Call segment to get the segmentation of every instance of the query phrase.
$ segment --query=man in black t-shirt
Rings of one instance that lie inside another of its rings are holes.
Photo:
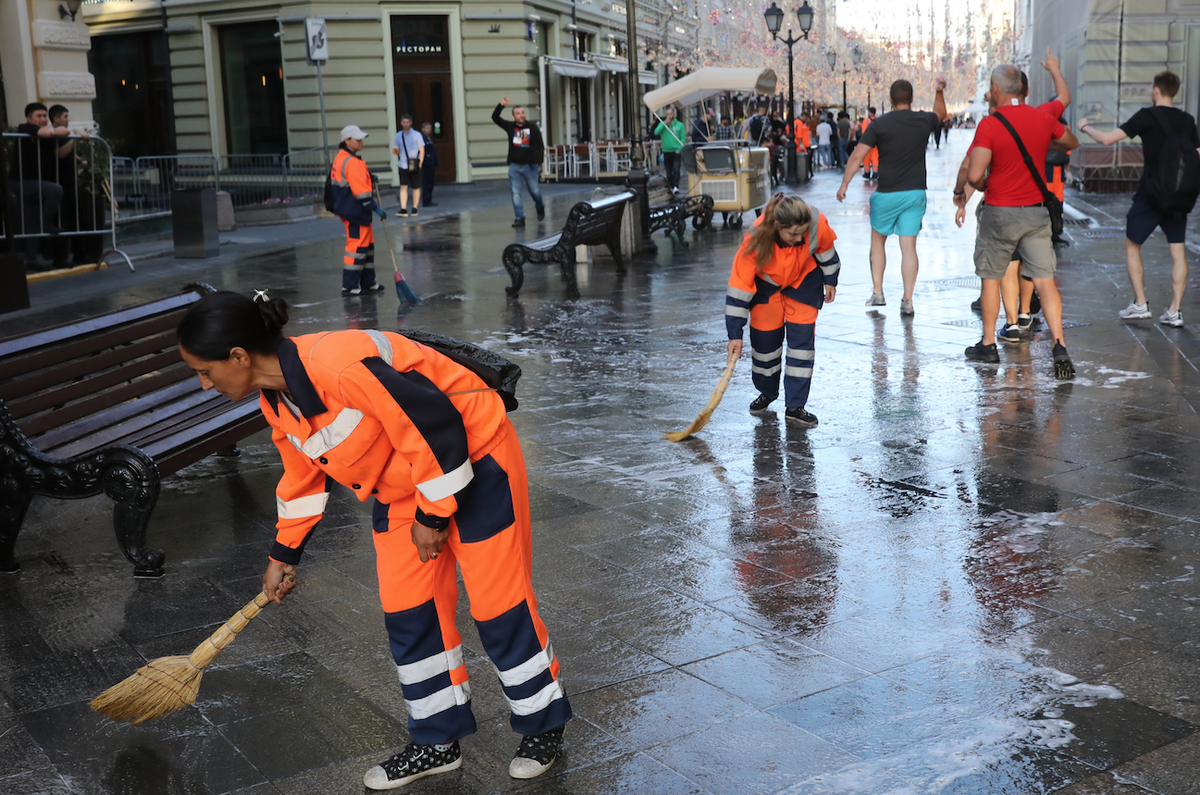
[[[21,213],[13,225],[24,235],[55,234],[62,230],[53,223],[63,197],[63,189],[58,183],[59,156],[71,153],[69,148],[60,153],[59,139],[70,135],[68,128],[51,126],[46,106],[40,103],[31,103],[25,107],[26,122],[19,125],[15,131],[30,137],[16,139],[9,168],[9,186],[12,192],[21,198]],[[46,270],[52,267],[38,261],[39,244],[36,237],[27,237],[25,241],[26,267],[31,270]]]
[[[944,96],[945,80],[939,77],[935,83],[935,103],[933,112],[912,111],[913,87],[908,80],[897,80],[889,87],[893,111],[875,118],[862,134],[845,167],[842,183],[837,195],[838,202],[844,201],[850,181],[872,149],[878,148],[879,171],[878,184],[870,199],[871,237],[870,257],[873,287],[867,306],[882,306],[886,304],[883,292],[883,277],[886,264],[885,247],[887,236],[898,235],[902,256],[901,267],[903,286],[900,314],[906,316],[914,315],[912,298],[919,265],[915,243],[927,205],[926,147],[929,136],[947,115]]]
[[[1178,136],[1200,149],[1200,141],[1195,120],[1190,114],[1173,107],[1173,99],[1180,87],[1180,78],[1172,71],[1164,71],[1155,76],[1151,93],[1152,107],[1140,109],[1127,121],[1114,130],[1106,132],[1094,129],[1085,118],[1080,121],[1079,129],[1101,144],[1112,145],[1122,140],[1140,137],[1142,142],[1144,166],[1142,177],[1128,213],[1125,247],[1127,268],[1135,298],[1127,308],[1118,312],[1122,320],[1145,319],[1152,317],[1144,291],[1144,270],[1140,252],[1141,246],[1157,226],[1161,228],[1168,242],[1173,262],[1172,278],[1173,292],[1172,302],[1158,318],[1162,324],[1175,327],[1184,326],[1180,305],[1187,282],[1188,267],[1185,242],[1187,215],[1165,213],[1153,205],[1146,196],[1145,188],[1148,178],[1157,172],[1158,158],[1168,139],[1164,123]]]
[[[545,219],[545,208],[539,185],[540,170],[544,157],[544,145],[542,136],[537,125],[527,120],[525,109],[518,104],[512,108],[513,121],[507,121],[501,117],[502,109],[510,103],[506,96],[496,107],[492,115],[493,122],[504,130],[508,138],[507,164],[515,219],[512,226],[516,228],[524,228],[525,220],[521,187],[523,183],[535,204],[538,222]]]

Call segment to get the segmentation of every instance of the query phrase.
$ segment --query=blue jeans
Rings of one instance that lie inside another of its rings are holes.
[[[832,156],[830,144],[818,144],[818,154],[817,159],[819,165],[828,166],[832,164],[831,156]]]
[[[507,166],[511,190],[513,207],[516,219],[520,220],[524,219],[523,201],[521,193],[522,182],[524,183],[539,213],[544,212],[544,205],[539,186],[539,166],[535,164],[527,165],[512,163]]]

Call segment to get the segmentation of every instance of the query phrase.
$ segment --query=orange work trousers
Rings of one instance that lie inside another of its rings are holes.
[[[865,172],[873,172],[878,170],[878,164],[879,160],[877,148],[871,148],[865,157],[863,163],[863,168]]]
[[[374,261],[374,244],[373,229],[371,225],[354,224],[344,220],[347,238],[344,257],[342,289],[347,290],[366,290],[374,287],[376,281]]]
[[[448,543],[438,558],[422,563],[410,536],[416,509],[415,496],[386,505],[376,502],[373,513],[380,596],[392,651],[408,711],[408,728],[413,741],[419,744],[447,744],[474,732],[477,726],[471,709],[469,685],[456,618],[458,596],[457,569],[461,570],[482,645],[497,670],[510,711],[510,726],[520,734],[538,734],[565,724],[571,717],[570,705],[559,680],[559,665],[538,611],[531,578],[532,547],[527,475],[517,433],[507,418],[495,438],[472,459],[474,478],[457,496],[458,508],[450,523]]]

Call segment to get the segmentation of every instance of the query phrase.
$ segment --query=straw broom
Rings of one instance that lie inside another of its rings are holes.
[[[155,659],[123,681],[102,693],[91,702],[91,708],[115,721],[130,719],[133,725],[169,714],[195,702],[204,671],[235,638],[240,631],[270,602],[264,591],[233,615],[225,624],[197,647],[190,656],[174,656]]]
[[[682,441],[702,429],[708,422],[715,408],[719,405],[732,377],[737,357],[731,354],[724,370],[706,406],[685,430],[668,432],[663,435],[664,440],[675,442]]]

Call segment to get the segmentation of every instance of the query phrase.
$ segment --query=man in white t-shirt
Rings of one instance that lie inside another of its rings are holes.
[[[421,193],[421,177],[425,154],[425,140],[422,134],[413,128],[411,115],[405,114],[401,118],[401,129],[395,137],[393,153],[398,157],[400,210],[396,213],[397,217],[405,217],[410,214],[407,202],[410,187],[413,196],[411,216],[418,215]]]
[[[816,131],[818,139],[818,145],[817,160],[820,165],[828,166],[832,165],[831,141],[832,129],[831,125],[827,121],[823,120],[816,126]]]

